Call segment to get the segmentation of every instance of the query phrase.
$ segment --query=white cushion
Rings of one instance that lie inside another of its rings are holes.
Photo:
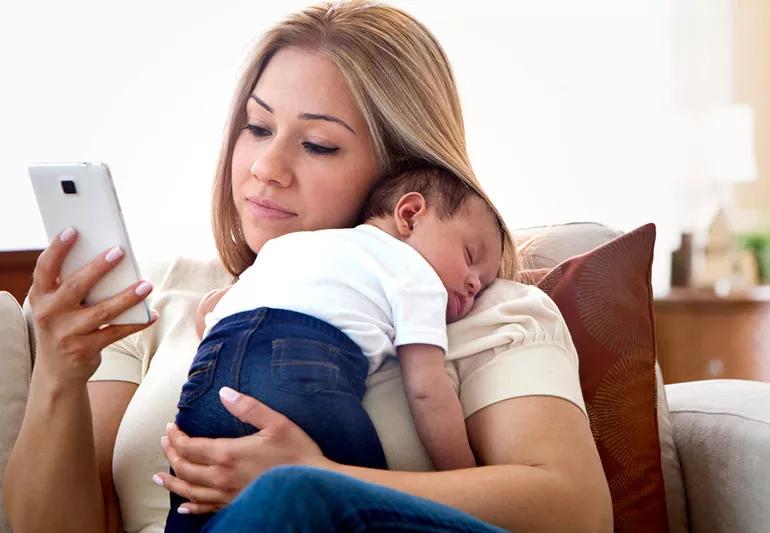
[[[571,257],[591,250],[623,234],[623,232],[595,222],[577,222],[573,223],[517,229],[512,231],[514,241],[523,251],[525,269],[550,268]]]
[[[687,487],[687,501],[691,531],[715,533],[745,531],[770,531],[770,413],[770,383],[739,380],[707,380],[668,385],[666,389],[674,432],[674,437]]]
[[[13,296],[5,291],[0,291],[0,407],[0,468],[0,487],[2,487],[5,468],[13,445],[18,435],[25,409],[31,375],[31,355],[27,325],[20,306]],[[0,489],[0,532],[11,532],[10,526],[5,516],[3,496]]]
[[[662,373],[659,365],[656,361],[658,433],[661,450],[661,461],[666,493],[669,529],[669,533],[687,533],[689,529],[686,497],[679,456],[674,441],[673,430],[665,387],[663,383]]]

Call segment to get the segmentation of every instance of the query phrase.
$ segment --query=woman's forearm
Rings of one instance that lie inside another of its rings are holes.
[[[565,477],[544,467],[520,465],[496,465],[441,472],[411,472],[374,469],[340,464],[321,457],[314,465],[441,503],[461,510],[494,525],[518,532],[598,531],[594,526],[588,526],[597,508],[592,507],[594,498],[571,486]]]
[[[3,490],[7,514],[12,527],[17,533],[32,532],[104,532],[106,527],[105,512],[96,459],[90,407],[86,384],[79,386],[59,386],[38,367],[33,373],[29,396],[22,427],[10,456],[6,471]]]

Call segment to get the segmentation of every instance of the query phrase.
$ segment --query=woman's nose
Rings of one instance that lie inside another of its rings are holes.
[[[293,171],[291,167],[290,157],[285,146],[273,140],[270,144],[254,161],[250,169],[252,176],[259,180],[284,188],[290,186],[293,180]]]

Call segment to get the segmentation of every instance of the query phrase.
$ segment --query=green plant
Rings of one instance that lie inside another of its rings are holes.
[[[740,236],[740,243],[743,248],[751,250],[755,256],[758,268],[758,274],[760,282],[764,284],[770,283],[770,232],[753,232]]]

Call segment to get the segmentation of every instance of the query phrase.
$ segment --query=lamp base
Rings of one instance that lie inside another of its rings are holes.
[[[694,286],[701,288],[713,288],[717,294],[725,296],[735,289],[744,289],[757,284],[756,260],[749,251],[739,249],[736,242],[736,237],[731,227],[725,207],[720,206],[709,226],[708,235],[702,254],[694,264]]]

